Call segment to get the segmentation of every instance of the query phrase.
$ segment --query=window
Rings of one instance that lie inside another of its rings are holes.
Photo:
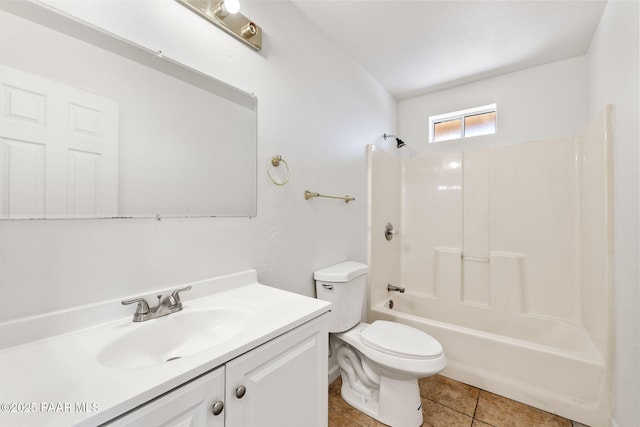
[[[429,142],[437,142],[483,135],[496,134],[497,110],[496,104],[488,105],[429,117]]]

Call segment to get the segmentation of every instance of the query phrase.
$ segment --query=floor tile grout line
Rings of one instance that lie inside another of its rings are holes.
[[[478,397],[476,398],[476,402],[472,418],[472,426],[474,421],[476,420],[476,415],[479,403],[481,392],[480,388],[479,390],[478,388]]]
[[[470,415],[452,407],[432,399],[427,397],[422,397],[425,399],[429,400],[434,403],[438,405],[442,406],[455,412],[464,416],[469,417],[473,419],[473,416]]]

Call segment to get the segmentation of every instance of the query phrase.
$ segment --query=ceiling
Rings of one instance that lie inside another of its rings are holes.
[[[347,0],[293,0],[300,10],[326,34],[341,46],[395,97],[399,100],[465,83],[585,54],[607,1],[591,0],[568,1],[562,0],[518,0],[504,1],[482,0],[463,1]]]

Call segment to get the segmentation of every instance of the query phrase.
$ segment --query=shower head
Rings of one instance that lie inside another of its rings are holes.
[[[389,138],[395,138],[397,144],[397,148],[400,148],[406,145],[405,142],[400,139],[394,135],[386,134],[386,132],[383,136],[384,140],[386,140]]]

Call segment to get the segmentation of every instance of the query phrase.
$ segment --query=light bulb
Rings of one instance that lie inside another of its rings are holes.
[[[239,0],[224,0],[224,7],[228,13],[233,14],[235,14],[239,12],[240,8],[240,4]]]

